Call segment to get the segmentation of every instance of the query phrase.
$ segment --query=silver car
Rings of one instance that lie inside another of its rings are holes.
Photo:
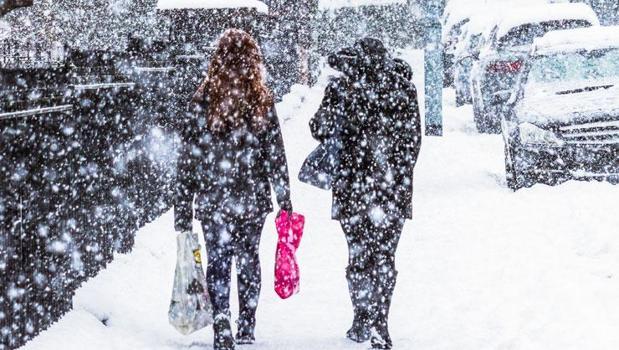
[[[497,111],[504,103],[508,95],[522,69],[533,40],[553,30],[587,27],[599,25],[599,21],[595,13],[588,5],[580,3],[562,3],[560,4],[547,4],[522,8],[503,15],[499,23],[488,35],[488,39],[479,52],[472,55],[475,59],[471,73],[471,89],[474,115],[477,128],[479,132],[488,133],[500,133],[500,119]]]
[[[502,109],[502,125],[505,148],[506,177],[508,186],[515,190],[539,182],[554,184],[570,179],[598,179],[617,183],[619,176],[619,27],[594,27],[552,32],[535,41],[529,58],[524,65],[520,76],[508,102]]]

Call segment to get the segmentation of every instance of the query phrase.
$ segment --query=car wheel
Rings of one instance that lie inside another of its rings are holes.
[[[461,107],[465,105],[466,104],[466,100],[464,95],[461,89],[456,88],[455,90],[456,94],[456,107]]]
[[[478,133],[483,134],[491,133],[491,129],[488,120],[486,110],[480,101],[484,98],[473,94],[472,100],[474,120]]]
[[[480,110],[481,108],[477,99],[473,97],[473,108],[474,120],[478,133],[485,133],[485,123],[483,119],[483,116]]]
[[[454,83],[454,78],[452,73],[449,68],[445,68],[445,70],[443,80],[443,88],[448,88],[453,87]]]
[[[521,178],[516,170],[516,166],[515,161],[516,161],[515,154],[515,149],[510,145],[506,141],[505,146],[505,167],[506,181],[507,187],[513,191],[516,191],[524,187],[520,179]]]
[[[499,118],[498,113],[493,113],[482,107],[476,107],[474,102],[474,117],[477,129],[479,133],[490,134],[497,134],[501,133],[501,126]],[[497,110],[493,108],[494,112]]]
[[[482,115],[480,111],[479,112],[479,108],[474,106],[473,110],[474,114],[474,119],[477,131],[481,134],[482,133],[486,133],[485,121],[482,119]]]
[[[494,134],[501,134],[501,122],[499,110],[502,107],[496,105],[484,111],[484,118],[485,120],[487,133]]]
[[[497,134],[501,132],[500,122],[497,115],[490,117],[491,114],[484,108],[478,105],[474,99],[473,104],[474,120],[476,125],[477,131],[484,134]]]
[[[519,165],[519,159],[521,156],[518,149],[511,140],[505,141],[505,162],[506,182],[509,189],[516,191],[525,187],[530,187],[536,183],[532,172],[527,169],[522,169]]]

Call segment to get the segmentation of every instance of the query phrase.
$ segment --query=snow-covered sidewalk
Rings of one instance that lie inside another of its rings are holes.
[[[445,138],[425,138],[415,177],[414,220],[406,225],[399,249],[397,265],[400,272],[391,316],[391,329],[396,349],[440,349],[467,350],[498,349],[619,350],[619,213],[617,209],[619,187],[603,183],[570,182],[556,187],[540,185],[513,194],[504,184],[503,146],[501,137],[475,134],[470,107],[456,109],[449,103],[445,112],[446,126]],[[367,349],[368,345],[353,344],[343,338],[352,316],[344,274],[347,258],[345,241],[338,223],[330,220],[330,194],[297,182],[296,175],[304,158],[315,145],[306,124],[320,102],[323,89],[298,87],[278,107],[283,126],[293,183],[293,202],[295,209],[307,216],[306,232],[299,253],[302,276],[302,292],[289,300],[279,300],[272,288],[276,235],[272,214],[268,219],[262,238],[263,291],[258,315],[257,344],[239,349]],[[78,291],[74,309],[59,322],[27,345],[25,349],[127,350],[212,349],[212,331],[208,329],[188,337],[180,336],[166,321],[175,260],[175,240],[172,213],[168,213],[138,232],[134,252],[117,258],[108,268]],[[416,81],[424,81],[417,63]],[[409,55],[412,61],[419,63],[419,55]]]

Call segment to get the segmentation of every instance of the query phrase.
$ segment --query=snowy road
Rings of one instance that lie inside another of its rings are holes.
[[[400,273],[393,306],[391,329],[397,349],[460,350],[504,349],[614,350],[619,348],[619,215],[619,187],[603,183],[570,182],[554,188],[541,185],[515,193],[509,192],[504,183],[502,140],[497,136],[482,136],[475,133],[470,108],[456,109],[450,104],[446,108],[446,131],[445,138],[425,138],[415,178],[415,220],[407,223],[399,249],[397,263]],[[174,349],[212,349],[212,333],[210,329],[188,337],[179,336],[166,322],[175,258],[175,240],[171,212],[139,231],[133,254],[118,257],[110,267],[79,290],[75,299],[75,310],[26,346],[26,350],[75,349],[161,350]],[[280,301],[272,289],[276,236],[272,215],[268,219],[262,238],[263,291],[258,316],[257,345],[238,349],[367,349],[368,345],[352,344],[343,338],[352,316],[344,274],[346,262],[346,244],[338,224],[329,219],[330,194],[296,182],[292,185],[295,210],[307,215],[306,233],[299,254],[302,271],[302,292],[290,300]],[[298,87],[278,108],[282,119],[291,170],[294,178],[304,157],[314,146],[306,123],[321,99],[321,88]]]

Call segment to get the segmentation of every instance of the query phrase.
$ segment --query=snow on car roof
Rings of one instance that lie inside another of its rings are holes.
[[[448,30],[456,24],[467,18],[480,17],[484,17],[497,18],[497,14],[504,13],[507,7],[511,11],[517,8],[522,8],[526,6],[537,6],[540,4],[546,4],[547,0],[460,0],[449,0],[446,5],[443,17],[444,30]]]
[[[264,2],[257,0],[158,0],[157,9],[163,10],[172,9],[197,9],[236,8],[253,8],[262,13],[268,13],[268,7]]]
[[[571,52],[581,50],[593,50],[611,48],[619,48],[619,26],[606,27],[598,26],[594,27],[565,30],[551,31],[542,37],[535,40],[533,46],[533,53],[536,55],[544,55],[563,52]]]
[[[344,7],[357,7],[361,6],[382,5],[401,4],[405,4],[408,2],[405,0],[320,0],[319,4],[319,8],[322,10],[343,8]]]
[[[483,34],[496,25],[498,20],[497,15],[498,11],[489,11],[483,14],[476,14],[472,16],[470,21],[464,25],[463,29],[468,33],[473,34]]]
[[[593,25],[599,25],[599,19],[593,10],[589,5],[582,3],[554,3],[523,7],[514,10],[510,10],[498,25],[497,36],[499,38],[504,36],[513,28],[530,23],[537,23],[550,21],[567,20],[585,20],[589,22]]]

